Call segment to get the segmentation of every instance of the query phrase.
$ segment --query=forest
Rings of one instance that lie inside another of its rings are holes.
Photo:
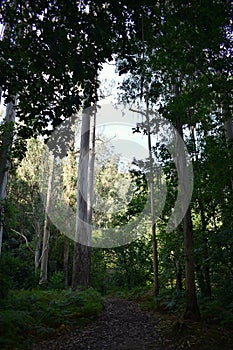
[[[168,349],[227,350],[232,349],[233,309],[233,135],[232,100],[233,8],[230,0],[90,0],[1,0],[0,9],[0,349],[13,350],[73,349],[110,350]]]

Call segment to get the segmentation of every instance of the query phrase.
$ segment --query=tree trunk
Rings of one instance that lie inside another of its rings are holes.
[[[207,226],[207,222],[206,220],[204,207],[200,194],[201,194],[201,190],[200,188],[200,193],[197,197],[198,203],[200,210],[201,221],[202,227],[202,234],[203,240],[202,238],[203,252],[203,259],[204,261],[203,266],[204,270],[204,274],[202,273],[200,265],[198,268],[199,282],[199,283],[201,290],[201,294],[206,297],[211,297],[211,293],[212,293],[211,289],[210,276],[209,255],[208,248],[208,240],[206,232]],[[190,129],[191,139],[193,144],[194,152],[193,156],[195,163],[196,161],[197,168],[199,171],[199,161],[197,153],[196,139],[195,134],[195,128],[192,124],[192,120],[193,110],[189,110],[190,124]]]
[[[10,152],[13,140],[14,125],[15,119],[15,108],[16,101],[14,98],[13,102],[8,102],[6,109],[6,113],[4,123],[4,130],[2,134],[2,137],[0,149],[0,253],[1,255],[2,241],[3,237],[4,219],[4,202],[6,197],[6,193],[8,178],[8,173],[10,166]]]
[[[64,236],[64,268],[63,266],[64,274],[64,285],[65,289],[68,289],[69,283],[69,251],[70,241],[68,237],[66,236]]]
[[[184,315],[184,319],[190,319],[194,321],[200,321],[200,314],[197,302],[196,288],[195,281],[195,274],[193,256],[193,251],[192,253],[193,245],[193,231],[191,215],[191,211],[190,206],[187,211],[183,220],[184,240],[185,264],[185,271],[186,293],[186,307]]]
[[[158,257],[157,238],[156,233],[155,212],[155,203],[154,192],[155,188],[154,183],[153,160],[152,154],[151,137],[150,126],[148,110],[148,103],[147,101],[147,105],[146,116],[147,122],[148,144],[149,157],[150,169],[150,180],[149,178],[150,184],[150,188],[151,210],[151,230],[152,234],[153,254],[153,282],[154,296],[156,297],[159,293],[159,288],[158,267]]]
[[[73,260],[72,283],[72,289],[76,290],[79,285],[85,288],[87,288],[89,284],[90,276],[90,248],[87,246],[90,242],[90,238],[88,234],[88,223],[87,221],[88,217],[87,212],[88,190],[88,178],[89,156],[90,132],[90,116],[88,112],[82,115],[81,139],[80,144],[80,155],[78,169],[78,177],[77,200],[76,225]],[[79,243],[82,242],[83,244]]]
[[[50,228],[50,220],[48,215],[50,207],[51,202],[52,188],[53,181],[54,165],[54,156],[52,155],[50,159],[49,175],[48,182],[47,196],[46,197],[45,216],[43,234],[43,244],[42,248],[41,265],[41,278],[39,284],[42,284],[47,282],[48,274],[48,258],[49,248]]]
[[[209,257],[208,244],[208,240],[206,232],[207,224],[203,205],[202,201],[199,199],[198,201],[200,209],[201,214],[202,230],[202,238],[203,252],[204,264],[203,262],[204,272],[204,284],[202,292],[203,296],[210,298],[212,294],[211,285],[210,274]]]
[[[88,177],[88,184],[87,205],[87,221],[90,226],[89,227],[90,230],[89,235],[91,239],[92,216],[92,207],[93,203],[94,187],[94,173],[95,153],[95,139],[96,119],[96,107],[94,107],[95,109],[92,115],[91,114],[90,125],[90,141],[89,156]]]
[[[36,240],[35,257],[35,273],[37,273],[40,263],[40,258],[41,242],[41,235],[42,235],[40,222],[38,220],[35,225],[36,233]]]
[[[189,319],[195,321],[200,320],[200,313],[197,301],[196,287],[195,282],[195,274],[193,252],[193,230],[191,212],[190,204],[183,219],[184,248],[185,260],[185,284],[186,306],[184,316],[185,319]],[[178,174],[182,174],[180,181],[181,190],[183,199],[181,202],[181,207],[185,201],[186,197],[186,193],[188,193],[186,186],[186,182],[188,177],[187,169],[187,165],[185,151],[182,143],[179,138],[180,135],[182,141],[184,141],[183,132],[183,124],[181,119],[177,118],[176,123],[176,130],[178,133],[176,143],[176,165]],[[180,96],[180,90],[177,83],[174,87],[176,97]]]
[[[196,288],[195,281],[195,275],[193,253],[193,230],[191,214],[191,210],[190,205],[183,219],[184,246],[185,262],[185,276],[186,298],[186,309],[184,315],[184,319],[190,319],[197,322],[200,318],[200,314],[197,302]],[[186,195],[185,180],[187,176],[187,168],[185,153],[182,145],[178,145],[179,141],[177,143],[177,164],[178,173],[183,175],[184,181],[181,185],[181,190],[183,193],[183,197]],[[177,119],[176,128],[183,141],[183,133],[182,122]]]
[[[178,291],[182,291],[183,290],[182,275],[182,270],[181,265],[179,259],[177,259],[176,264],[176,287]]]
[[[175,219],[175,228],[176,226],[177,228],[175,231],[176,240],[175,247],[175,260],[176,278],[176,289],[179,291],[183,290],[183,271],[181,263],[181,257],[182,255],[179,242],[179,236],[180,232],[176,218]]]
[[[228,148],[228,151],[230,163],[230,169],[229,169],[231,176],[231,188],[233,192],[233,174],[232,176],[233,170],[233,123],[231,118],[229,115],[228,109],[224,106],[222,110],[223,119],[224,123],[225,135]]]

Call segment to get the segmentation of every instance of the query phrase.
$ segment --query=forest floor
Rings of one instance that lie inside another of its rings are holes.
[[[232,337],[227,330],[223,332],[222,327],[212,326],[203,325],[199,323],[195,324],[190,324],[179,320],[175,317],[156,312],[143,311],[136,302],[114,298],[106,298],[103,311],[96,321],[81,329],[77,329],[71,333],[55,337],[32,346],[31,350],[105,350],[174,350],[178,349],[213,350],[228,350],[233,349],[232,344]]]

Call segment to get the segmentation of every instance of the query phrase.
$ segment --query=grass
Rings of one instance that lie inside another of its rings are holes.
[[[103,300],[99,293],[91,288],[84,291],[71,292],[71,290],[65,291],[41,291],[37,290],[31,291],[11,291],[7,299],[1,300],[0,311],[0,349],[4,350],[13,349],[28,349],[32,343],[43,340],[54,335],[64,333],[83,326],[92,321],[102,311]]]

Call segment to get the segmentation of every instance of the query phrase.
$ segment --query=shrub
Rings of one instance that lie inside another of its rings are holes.
[[[12,349],[15,345],[19,349],[27,349],[31,343],[43,339],[45,339],[53,334],[58,330],[67,330],[73,327],[79,327],[89,322],[101,312],[103,300],[98,292],[91,288],[89,290],[73,292],[71,290],[61,291],[54,290],[46,291],[37,290],[31,291],[11,291],[7,299],[5,299],[0,310],[0,349]]]

